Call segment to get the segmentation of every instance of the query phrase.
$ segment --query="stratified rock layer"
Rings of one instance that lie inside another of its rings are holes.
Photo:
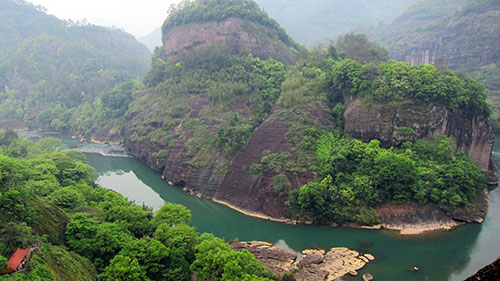
[[[429,104],[421,105],[411,102],[405,102],[398,104],[377,103],[373,102],[367,103],[358,98],[349,95],[346,99],[345,122],[345,131],[353,137],[367,142],[374,139],[380,140],[382,147],[398,146],[407,141],[414,141],[418,139],[429,139],[438,134],[444,134],[457,140],[456,152],[461,151],[468,155],[483,170],[488,172],[488,183],[493,184],[498,183],[496,167],[491,158],[495,138],[494,133],[486,118],[456,110],[447,110],[440,106]],[[410,128],[415,131],[415,135],[406,135],[401,131],[396,129],[403,127]]]
[[[266,242],[252,241],[250,242],[239,242],[231,244],[231,247],[236,250],[246,249],[250,252],[265,266],[270,268],[276,275],[280,276],[286,272],[293,272],[296,280],[307,281],[333,281],[349,273],[353,274],[363,267],[370,261],[376,259],[370,254],[363,255],[353,250],[346,248],[333,248],[325,254],[325,250],[315,250],[309,249],[302,252],[302,257],[299,259],[297,253],[289,249],[285,249],[274,246]]]
[[[470,11],[463,14],[458,10],[454,12],[452,8],[446,7],[435,13],[422,14],[427,10],[421,7],[410,10],[397,19],[385,29],[383,36],[392,58],[410,63],[412,65],[433,64],[440,60],[452,70],[465,70],[497,62],[500,58],[500,38],[498,34],[500,19],[500,6],[498,2],[490,1],[489,6],[475,11]],[[427,4],[431,6],[440,4]],[[468,3],[474,4],[475,0]]]
[[[255,22],[249,20],[232,17],[226,20],[182,25],[167,31],[163,35],[163,44],[167,56],[174,55],[187,51],[213,44],[225,46],[235,55],[242,55],[253,54],[254,56],[266,59],[271,57],[290,64],[295,62],[299,55],[298,51],[292,47],[288,46],[284,43],[275,35],[266,28]]]

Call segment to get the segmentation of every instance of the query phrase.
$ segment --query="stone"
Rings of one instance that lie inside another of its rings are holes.
[[[352,271],[349,271],[349,274],[352,276],[357,276],[358,274],[358,272],[354,270],[350,270]]]
[[[375,257],[373,255],[369,254],[364,254],[365,257],[368,258],[369,261],[371,261],[375,260]]]
[[[362,277],[364,281],[370,281],[374,279],[373,276],[369,273],[364,273]]]
[[[293,251],[277,247],[272,244],[267,242],[257,241],[251,241],[247,242],[238,242],[230,244],[233,250],[240,251],[243,249],[247,249],[251,253],[265,266],[270,268],[276,276],[281,276],[284,272],[288,272],[291,268],[297,257],[297,253]]]

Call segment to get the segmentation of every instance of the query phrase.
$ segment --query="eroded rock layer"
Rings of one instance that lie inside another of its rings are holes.
[[[360,254],[359,252],[345,248],[333,248],[328,251],[308,249],[303,251],[300,256],[291,249],[285,249],[275,246],[271,243],[256,241],[238,242],[231,244],[231,247],[236,250],[246,249],[251,253],[265,266],[270,268],[277,276],[281,276],[283,273],[288,272],[294,273],[296,280],[307,281],[324,281],[322,280],[332,281],[348,274],[357,275],[357,270],[363,268],[366,264],[375,259],[371,254]]]
[[[163,34],[163,43],[165,51],[168,56],[179,54],[180,52],[187,51],[213,44],[225,46],[235,55],[243,55],[252,54],[257,57],[265,59],[271,57],[287,63],[294,63],[298,57],[298,51],[282,42],[276,35],[272,35],[266,28],[256,23],[249,20],[232,17],[226,20],[209,22],[188,24],[176,27]]]
[[[437,134],[443,134],[456,139],[456,152],[461,151],[468,155],[483,170],[488,172],[488,184],[494,184],[498,183],[496,167],[491,158],[495,137],[493,131],[486,118],[456,110],[447,110],[442,107],[430,104],[431,105],[416,104],[412,102],[405,102],[397,104],[387,103],[367,103],[358,98],[348,96],[346,100],[345,123],[345,131],[353,137],[367,142],[373,139],[379,139],[383,147],[398,146],[407,141],[414,141],[418,139],[428,139]],[[404,130],[397,130],[401,128],[411,128],[416,134],[409,134]]]

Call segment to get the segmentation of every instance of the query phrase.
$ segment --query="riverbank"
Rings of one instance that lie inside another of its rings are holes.
[[[281,218],[275,218],[261,213],[244,210],[227,202],[213,198],[211,201],[225,206],[231,209],[248,216],[262,219],[271,221],[284,223],[291,224],[296,224],[295,222],[289,219]]]
[[[394,217],[390,218],[385,217],[386,221],[374,226],[364,226],[353,224],[341,225],[344,227],[374,230],[379,230],[384,229],[398,231],[398,234],[404,236],[410,236],[426,234],[430,232],[441,231],[449,231],[457,227],[465,224],[465,222],[454,220],[447,215],[442,210],[429,207],[424,207],[420,208],[416,203],[386,203],[378,210],[385,216],[389,214],[400,217],[401,221],[397,221]],[[244,210],[227,202],[221,200],[213,199],[211,201],[225,206],[231,209],[248,216],[271,221],[289,224],[312,224],[312,222],[305,222],[299,223],[296,221],[290,219],[280,218],[276,218],[260,213]],[[406,219],[401,219],[402,210],[418,210],[428,214],[424,215],[417,215],[411,212],[406,212]],[[436,214],[430,217],[428,212],[434,213]],[[413,218],[409,221],[407,219],[413,215]],[[330,225],[333,227],[338,227],[338,225]],[[394,209],[388,211],[392,206]],[[424,220],[426,216],[428,220]]]

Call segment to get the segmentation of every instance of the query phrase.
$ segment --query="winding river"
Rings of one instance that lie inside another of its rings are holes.
[[[199,232],[209,232],[226,239],[259,240],[284,244],[297,251],[313,247],[327,248],[344,246],[373,254],[377,259],[360,271],[361,274],[369,272],[378,280],[463,280],[500,256],[500,188],[490,190],[489,200],[490,204],[484,224],[469,224],[447,232],[439,232],[411,237],[403,237],[394,232],[385,230],[369,230],[308,225],[290,225],[249,217],[218,204],[189,195],[179,187],[169,185],[161,179],[159,174],[137,160],[112,150],[113,156],[105,156],[95,153],[87,153],[88,162],[99,172],[98,183],[107,188],[117,191],[132,200],[158,208],[166,201],[184,205],[191,210],[193,217],[192,223]],[[497,140],[493,157],[500,168],[500,142]],[[104,147],[92,147],[84,146],[84,151],[98,151]],[[408,267],[419,266],[420,272],[409,272]],[[359,280],[351,277],[345,277],[344,280]]]

